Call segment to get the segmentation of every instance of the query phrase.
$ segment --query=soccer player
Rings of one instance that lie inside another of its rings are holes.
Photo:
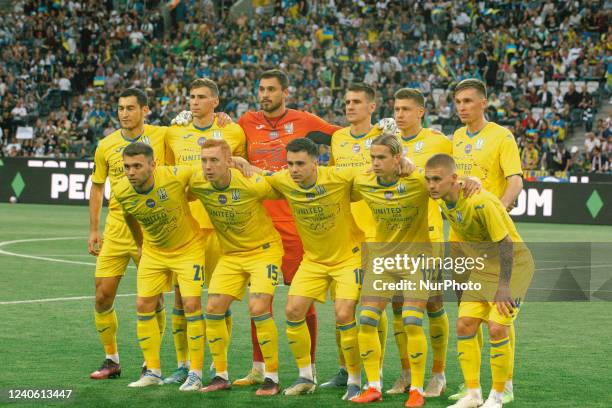
[[[219,91],[216,83],[208,78],[198,78],[191,82],[190,86],[189,103],[192,114],[192,122],[187,126],[171,126],[167,133],[167,165],[190,165],[201,168],[201,147],[206,140],[224,140],[229,143],[232,155],[236,156],[245,157],[245,136],[241,127],[233,122],[220,127],[214,112],[219,103]],[[182,383],[186,380],[188,372],[188,363],[186,329],[187,323],[181,302],[180,289],[175,278],[175,304],[172,316],[172,330],[177,357],[178,368],[172,375],[164,379],[165,383]],[[208,215],[199,200],[189,202],[191,213],[198,222],[202,231],[205,242],[205,282],[208,286],[221,252],[215,231]],[[225,320],[228,332],[231,333],[232,323],[231,310],[227,308]]]
[[[425,176],[431,197],[436,199],[449,222],[454,233],[456,242],[477,243],[496,243],[499,253],[496,258],[491,257],[483,270],[476,268],[470,273],[470,280],[483,283],[483,289],[478,293],[464,292],[459,308],[457,327],[458,343],[457,352],[465,383],[466,394],[455,403],[451,408],[470,408],[474,407],[499,408],[503,405],[504,391],[513,361],[513,351],[510,344],[510,328],[518,313],[520,298],[524,296],[533,272],[533,262],[531,255],[521,239],[503,203],[493,194],[485,190],[468,198],[462,194],[458,181],[458,170],[452,156],[439,154],[431,157],[426,164]],[[492,390],[484,406],[480,386],[480,374],[481,348],[478,343],[477,332],[481,322],[487,322],[491,342],[490,359],[492,378]],[[470,254],[469,246],[465,244],[462,254]]]
[[[286,101],[289,95],[289,79],[286,73],[277,69],[264,71],[259,78],[258,99],[262,110],[255,112],[247,112],[237,122],[245,131],[247,143],[247,156],[250,163],[265,170],[277,171],[287,167],[285,146],[291,141],[297,138],[308,138],[319,144],[329,144],[331,135],[339,128],[310,113],[286,108]],[[290,285],[303,257],[304,251],[291,211],[285,200],[272,200],[264,203],[282,239],[284,251],[282,272],[285,285]],[[251,330],[253,349],[253,369],[245,377],[234,381],[235,385],[261,384],[264,380],[264,360],[256,336],[256,323],[251,321]],[[311,360],[314,368],[316,345],[317,322],[315,309],[313,305],[306,313],[306,323],[311,339]]]
[[[288,169],[273,174],[267,178],[270,184],[286,198],[294,217],[305,251],[304,256],[290,288],[286,308],[287,327],[286,334],[299,370],[299,378],[283,392],[286,396],[313,393],[316,387],[310,353],[311,339],[305,320],[307,313],[314,301],[324,302],[331,283],[335,282],[335,315],[337,328],[341,333],[341,342],[348,373],[348,387],[342,399],[347,400],[359,393],[361,380],[355,309],[359,295],[361,270],[360,243],[355,239],[357,227],[350,212],[350,173],[334,168],[317,166],[318,146],[306,137],[290,141],[286,146]]]
[[[168,167],[155,165],[153,148],[143,143],[133,143],[122,150],[126,177],[121,179],[116,186],[116,199],[123,210],[125,219],[141,255],[137,277],[137,330],[138,342],[144,356],[147,368],[145,374],[137,381],[130,383],[128,387],[143,387],[163,384],[160,361],[161,338],[158,323],[155,317],[155,307],[161,294],[171,288],[173,273],[177,276],[187,323],[187,338],[190,368],[187,380],[180,386],[180,391],[195,391],[200,389],[204,354],[204,330],[201,306],[201,289],[204,279],[204,243],[199,226],[190,213],[185,190],[195,169],[190,166]]]
[[[475,176],[481,179],[484,188],[499,198],[506,209],[511,211],[523,185],[521,163],[517,145],[513,135],[509,130],[495,123],[486,120],[485,113],[487,102],[487,94],[485,85],[478,79],[466,79],[457,84],[454,91],[454,99],[458,115],[465,126],[455,131],[453,138],[453,156],[460,176]],[[512,380],[513,370],[510,370],[505,392],[504,403],[511,402],[514,398]],[[513,351],[515,343],[515,333],[513,324],[510,328],[510,341]],[[455,400],[466,394],[461,391],[449,398]],[[479,345],[483,343],[482,329],[479,329]],[[452,229],[449,241],[456,239]]]
[[[423,175],[426,161],[434,154],[443,153],[452,155],[452,142],[445,136],[433,128],[422,128],[422,121],[425,110],[425,99],[420,90],[411,88],[404,88],[397,91],[394,96],[394,114],[397,126],[401,133],[401,140],[404,155],[412,159],[417,167],[418,171]],[[425,390],[425,397],[439,397],[446,387],[446,381],[444,373],[445,368],[449,334],[449,323],[442,299],[441,291],[433,291],[427,305],[427,311],[429,323],[429,333],[433,357],[432,376]],[[393,388],[386,392],[390,394],[397,393],[403,393],[405,388],[410,384],[410,367],[405,345],[407,335],[402,331],[401,310],[401,304],[395,303],[394,308],[394,332],[400,353],[402,368],[402,373]],[[435,200],[430,200],[428,215],[429,221],[429,236],[436,250],[443,250],[442,244],[444,240],[442,216]]]
[[[256,395],[277,395],[280,390],[278,375],[278,332],[270,311],[275,287],[278,283],[283,252],[281,239],[262,203],[264,199],[280,198],[261,174],[246,178],[237,169],[231,169],[231,149],[227,141],[211,139],[203,142],[201,155],[202,169],[193,175],[189,184],[190,192],[202,202],[218,234],[221,245],[222,254],[213,273],[209,287],[206,314],[206,331],[217,374],[211,384],[201,391],[208,392],[231,388],[227,371],[227,357],[230,335],[224,322],[224,317],[234,299],[241,300],[247,285],[250,285],[249,310],[257,329],[257,337],[265,359],[265,379],[263,385],[257,390]]]
[[[397,172],[402,156],[402,144],[395,135],[382,135],[372,141],[370,151],[373,173],[362,172],[353,179],[353,198],[362,198],[374,218],[376,230],[375,242],[391,242],[414,243],[419,250],[425,249],[431,251],[427,214],[429,201],[429,197],[423,176],[417,172],[401,179]],[[392,295],[367,290],[372,284],[373,276],[366,270],[360,317],[359,346],[368,382],[368,389],[350,400],[354,402],[363,403],[382,400],[380,375],[381,365],[381,344],[378,337],[377,329],[380,317]],[[424,405],[423,389],[427,354],[427,342],[422,325],[423,316],[429,294],[428,290],[416,290],[406,294],[400,304],[404,326],[400,330],[407,334],[408,342],[403,344],[409,357],[412,370],[412,381],[406,407],[419,407]]]
[[[345,114],[350,126],[338,130],[332,135],[330,160],[329,165],[338,167],[365,170],[371,166],[370,147],[373,140],[382,133],[382,129],[378,126],[372,124],[372,115],[376,108],[375,100],[376,96],[374,88],[366,84],[356,83],[350,85],[345,96]],[[351,203],[351,211],[356,223],[361,231],[357,238],[360,242],[364,240],[368,242],[374,241],[376,236],[376,226],[370,210],[364,200]],[[321,388],[343,387],[347,385],[348,375],[340,346],[340,332],[336,331],[336,337],[340,366],[338,372],[329,380],[321,384]],[[387,336],[387,315],[383,308],[380,318],[379,335],[382,348],[380,355],[382,365]],[[334,291],[332,286],[332,298]]]
[[[89,203],[90,221],[90,230],[88,242],[88,252],[97,257],[95,276],[96,293],[95,308],[95,324],[105,351],[106,357],[100,369],[90,374],[91,379],[105,379],[119,377],[121,372],[116,336],[118,327],[117,315],[114,308],[114,301],[120,281],[124,274],[130,259],[138,263],[138,254],[136,245],[124,220],[122,210],[114,196],[117,185],[124,176],[124,167],[122,153],[123,149],[135,142],[149,143],[157,156],[163,159],[165,152],[164,144],[166,128],[145,125],[144,120],[149,111],[146,93],[138,89],[132,88],[120,93],[118,101],[118,116],[121,128],[102,139],[95,152],[95,165],[92,177],[92,184]],[[99,234],[100,216],[104,193],[106,178],[109,178],[112,192],[105,224],[103,238]],[[166,316],[162,298],[157,305],[155,317],[162,334],[165,327]]]

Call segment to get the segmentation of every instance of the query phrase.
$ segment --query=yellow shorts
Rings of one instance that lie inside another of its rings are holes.
[[[303,260],[293,280],[289,291],[289,295],[313,298],[320,302],[326,302],[326,294],[331,285],[334,284],[334,299],[340,299],[359,300],[362,280],[361,259],[360,251],[356,255],[343,262],[336,265],[330,266]]]
[[[498,310],[495,302],[479,301],[462,301],[459,306],[458,317],[468,317],[477,318],[487,322],[490,321],[506,326],[510,326],[517,317],[519,311],[518,307],[514,309],[511,315],[507,317],[501,314]]]
[[[204,278],[206,287],[210,287],[210,282],[212,274],[221,256],[221,249],[215,229],[201,229],[204,241],[204,249],[205,261]],[[178,286],[178,280],[175,274],[173,277],[173,286]]]
[[[175,273],[182,297],[200,297],[204,279],[204,269],[205,265],[204,244],[203,239],[199,236],[177,251],[164,252],[150,248],[144,246],[142,257],[138,268],[137,279],[137,292],[139,297],[151,297],[172,289],[172,278]]]
[[[279,279],[283,255],[282,242],[273,242],[253,251],[224,255],[220,258],[216,268],[213,273],[209,288],[209,294],[221,294],[230,296],[242,301],[246,287],[250,283],[250,293],[261,293],[273,295],[276,287],[279,283]]]
[[[138,264],[138,252],[137,247],[130,232],[125,222],[121,222],[111,216],[107,216],[105,224],[104,239],[100,253],[96,259],[95,278],[120,277],[124,276],[127,267],[131,258],[137,266]]]

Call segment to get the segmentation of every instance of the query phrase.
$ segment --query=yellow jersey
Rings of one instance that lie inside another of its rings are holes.
[[[414,162],[418,172],[424,174],[426,161],[435,154],[445,154],[452,155],[452,142],[445,135],[434,129],[428,128],[422,128],[420,132],[413,136],[406,138],[400,135],[400,140],[403,147],[403,154]],[[428,213],[430,237],[433,242],[442,242],[444,237],[443,230],[443,222],[439,207],[435,201],[430,199]]]
[[[116,198],[125,213],[134,216],[142,228],[143,240],[143,247],[169,252],[174,251],[186,245],[201,234],[197,223],[190,213],[185,190],[195,169],[190,166],[160,166],[155,169],[153,187],[147,192],[137,193],[126,177],[121,179],[116,187]]]
[[[109,202],[109,210],[108,217],[123,222],[123,216],[120,207],[114,197],[116,187],[120,180],[124,179],[124,174],[123,151],[129,144],[136,142],[142,142],[148,144],[153,148],[155,160],[158,166],[165,164],[166,157],[165,142],[167,127],[154,126],[145,124],[143,134],[134,139],[125,138],[122,134],[121,129],[115,131],[102,139],[99,143],[96,149],[94,159],[94,167],[91,179],[93,183],[100,184],[104,184],[109,177],[111,189],[111,198]]]
[[[208,139],[220,139],[224,140],[229,144],[233,156],[246,157],[246,139],[244,131],[238,124],[232,123],[227,125],[222,128],[218,126],[216,117],[210,126],[202,128],[196,126],[192,123],[188,126],[172,126],[168,129],[168,133],[166,138],[168,163],[170,165],[188,165],[201,167],[201,145]],[[209,229],[213,228],[209,217],[202,204],[198,199],[189,203],[192,214],[197,221],[202,229]]]
[[[503,196],[507,183],[506,178],[513,175],[522,175],[521,163],[517,145],[513,135],[509,130],[493,122],[488,122],[483,129],[473,135],[469,135],[465,126],[455,132],[453,138],[453,156],[457,165],[458,176],[477,176],[482,182],[483,188],[489,191],[499,198]]]
[[[280,195],[274,190],[262,175],[255,175],[249,178],[245,177],[241,172],[235,169],[231,169],[231,182],[225,189],[217,189],[205,177],[201,169],[193,174],[189,183],[189,188],[192,194],[199,199],[205,208],[216,231],[223,254],[250,251],[275,242],[280,246],[280,235],[274,227],[271,218],[262,203],[263,199],[279,199]]]
[[[415,172],[408,176],[400,178],[395,183],[385,184],[374,174],[361,173],[353,179],[353,198],[362,199],[366,202],[373,215],[376,227],[376,242],[410,242],[421,243],[430,242],[428,227],[428,215],[429,196],[424,177]]]
[[[382,130],[375,125],[367,133],[360,135],[353,135],[348,127],[343,128],[334,132],[331,139],[330,160],[329,165],[344,168],[350,168],[364,170],[371,166],[370,146],[373,140],[377,137],[382,134]],[[369,208],[366,203],[361,201],[351,203],[351,211],[357,225],[363,232],[367,240],[371,240],[375,239],[376,233],[376,226]]]
[[[332,167],[317,167],[317,181],[311,186],[304,188],[293,181],[288,171],[284,170],[273,174],[267,178],[271,185],[285,197],[292,211],[298,232],[302,240],[304,248],[304,260],[330,266],[341,263],[349,259],[359,252],[362,239],[350,211],[350,204],[352,172]]]

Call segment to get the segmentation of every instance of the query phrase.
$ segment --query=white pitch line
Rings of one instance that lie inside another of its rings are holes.
[[[84,300],[91,300],[95,299],[95,296],[77,296],[75,297],[63,297],[57,298],[35,299],[28,300],[6,301],[0,301],[0,305],[24,304],[33,303],[37,303],[56,302],[61,301]],[[134,292],[129,294],[117,294],[116,297],[132,297],[137,295]]]
[[[5,255],[38,260],[61,263],[92,266],[96,266],[96,263],[78,261],[74,261],[61,259],[51,258],[43,256],[38,256],[25,254],[21,254],[8,251],[0,249],[0,255]],[[0,248],[13,244],[34,242],[47,241],[72,240],[77,239],[87,239],[83,237],[57,237],[55,238],[43,238],[27,239],[8,241],[0,242]],[[128,268],[135,269],[135,266],[131,265],[128,265]]]

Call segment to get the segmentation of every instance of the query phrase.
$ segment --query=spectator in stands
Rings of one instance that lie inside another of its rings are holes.
[[[549,108],[553,106],[553,96],[551,92],[547,90],[547,85],[544,83],[541,88],[539,92],[538,92],[536,105],[543,108]]]
[[[600,139],[596,137],[595,133],[591,132],[586,133],[586,138],[584,142],[585,150],[587,157],[587,159],[591,160],[592,153],[595,148],[599,148],[601,147],[601,143]]]
[[[523,170],[537,170],[539,163],[539,153],[535,146],[533,139],[528,139],[525,147],[521,153],[521,162]]]
[[[601,152],[600,147],[594,147],[591,153],[590,162],[590,172],[599,173],[607,173],[610,169],[610,162],[607,156]]]

